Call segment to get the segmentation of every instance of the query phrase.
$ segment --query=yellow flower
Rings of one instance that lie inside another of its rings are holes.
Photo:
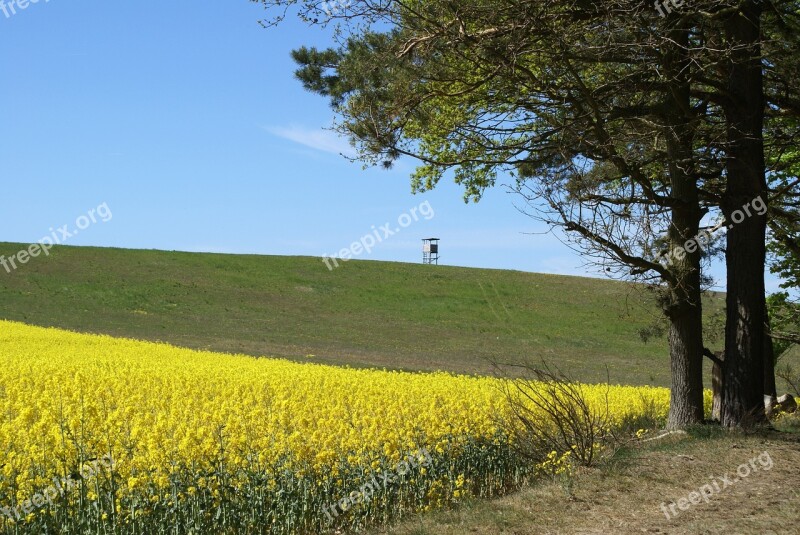
[[[497,417],[510,414],[497,379],[460,376],[443,373],[415,373],[345,368],[176,348],[168,345],[41,328],[0,320],[0,441],[4,454],[0,475],[0,496],[31,496],[56,476],[63,477],[92,460],[112,455],[114,480],[124,482],[115,499],[118,512],[129,499],[149,500],[152,511],[174,500],[181,492],[194,497],[201,488],[221,500],[225,489],[241,484],[246,473],[266,474],[266,487],[274,491],[278,485],[275,467],[344,494],[358,488],[372,474],[394,469],[408,459],[419,467],[404,481],[427,493],[430,507],[464,495],[474,482],[461,473],[443,473],[427,464],[427,451],[434,457],[468,455],[474,443],[501,444]],[[608,406],[616,423],[654,409],[657,417],[665,417],[669,406],[669,390],[647,387],[581,385],[589,405],[603,411]],[[97,501],[113,471],[98,462],[96,477],[91,478],[90,500]],[[540,468],[551,473],[569,473],[570,457],[552,452]]]

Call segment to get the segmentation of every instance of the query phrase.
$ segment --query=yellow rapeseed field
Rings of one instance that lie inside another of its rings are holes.
[[[216,525],[216,532],[288,533],[321,531],[334,526],[352,527],[391,517],[391,508],[417,509],[446,504],[466,492],[483,493],[482,488],[513,483],[525,470],[504,445],[496,416],[506,410],[497,379],[456,376],[444,373],[409,373],[351,369],[182,349],[168,345],[69,332],[0,321],[0,510],[0,527],[59,526],[67,533],[78,516],[83,526],[108,523],[118,532],[169,521],[186,533]],[[424,450],[430,453],[433,464],[417,467],[393,489],[387,488],[372,501],[332,520],[319,509],[357,489],[370,475],[395,468],[399,461]],[[655,388],[611,387],[607,396],[614,418],[634,415],[650,402],[666,417],[669,391]],[[100,470],[77,488],[39,506],[20,507],[59,478],[79,473],[82,465],[100,458],[113,458],[113,470]],[[585,387],[589,400],[606,404],[606,387]]]

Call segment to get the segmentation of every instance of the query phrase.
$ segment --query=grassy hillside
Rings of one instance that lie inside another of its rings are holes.
[[[587,381],[605,380],[607,365],[613,382],[668,385],[668,359],[665,339],[643,343],[636,331],[651,322],[656,312],[647,293],[630,285],[605,280],[504,271],[353,260],[330,272],[319,258],[248,256],[91,248],[58,247],[47,257],[36,258],[9,274],[0,268],[0,318],[38,325],[168,342],[188,347],[363,366],[426,370],[442,369],[464,373],[491,373],[490,360],[546,359]],[[22,248],[20,244],[0,243],[0,255],[10,256]],[[711,308],[719,306],[719,296],[714,296]]]

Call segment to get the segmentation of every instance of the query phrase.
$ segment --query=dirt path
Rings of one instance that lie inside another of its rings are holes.
[[[382,533],[402,535],[523,534],[566,534],[607,535],[653,533],[676,534],[749,534],[800,535],[800,440],[797,436],[774,433],[763,437],[728,436],[706,439],[687,437],[626,452],[617,461],[603,468],[586,471],[575,476],[570,486],[562,482],[547,482],[500,500],[473,503],[457,510],[419,517]]]

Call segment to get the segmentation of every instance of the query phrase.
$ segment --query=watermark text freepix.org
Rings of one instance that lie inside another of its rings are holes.
[[[683,246],[677,246],[667,253],[662,254],[658,259],[665,263],[674,263],[675,260],[682,260],[686,255],[696,252],[698,249],[703,250],[716,239],[713,234],[721,229],[731,229],[737,224],[742,223],[745,219],[753,216],[755,214],[761,216],[767,213],[767,206],[763,199],[759,196],[743,206],[742,208],[732,212],[730,221],[724,220],[711,229],[705,230],[693,238],[686,241]]]
[[[351,0],[331,0],[322,3],[320,7],[325,14],[330,17],[334,15],[338,14],[351,6]]]
[[[685,4],[685,0],[654,0],[654,6],[659,13],[662,18],[666,17],[666,15],[672,13],[672,8],[670,7],[670,3],[676,10],[680,8]],[[666,8],[666,13],[665,13],[663,8]]]
[[[365,252],[369,254],[376,245],[397,234],[403,229],[409,227],[412,223],[420,221],[420,217],[428,221],[435,217],[435,213],[428,200],[418,206],[399,216],[397,220],[397,225],[393,229],[391,223],[387,223],[379,227],[372,225],[372,232],[361,237],[359,241],[353,242],[349,247],[341,249],[338,254],[330,255],[323,255],[322,260],[330,271],[339,266],[338,260],[347,261]]]
[[[31,258],[35,258],[43,254],[48,257],[54,245],[63,244],[80,232],[99,222],[106,223],[114,217],[108,205],[105,202],[77,218],[72,228],[67,224],[57,228],[49,228],[51,234],[40,239],[39,241],[9,257],[0,256],[0,266],[5,269],[6,273],[10,273],[21,265],[27,264]]]
[[[39,3],[41,1],[47,3],[51,0],[0,0],[0,9],[7,19],[14,15],[16,15],[18,10],[22,11],[28,8],[30,5]]]
[[[760,470],[769,471],[773,466],[773,461],[769,452],[765,451],[759,455],[740,465],[735,472],[737,477],[727,474],[720,477],[710,476],[711,483],[700,486],[697,490],[692,492],[669,503],[662,503],[659,507],[669,521],[680,514],[680,511],[685,511],[694,505],[698,505],[703,502],[708,503],[714,494],[720,494],[728,488]]]
[[[0,508],[0,512],[10,519],[18,522],[35,510],[42,508],[45,504],[54,505],[53,501],[75,489],[82,481],[99,475],[102,467],[108,470],[112,470],[116,467],[113,458],[108,454],[99,459],[85,462],[79,469],[79,477],[77,481],[71,474],[61,478],[53,478],[53,484],[48,487],[41,492],[35,494],[29,499],[22,501],[15,507],[6,507]]]
[[[380,488],[387,489],[389,485],[395,482],[398,476],[403,477],[413,469],[430,465],[432,459],[427,449],[422,448],[415,454],[411,454],[398,464],[394,471],[385,471],[380,474],[373,474],[370,481],[361,486],[358,491],[353,491],[347,496],[323,508],[323,511],[327,517],[331,521],[340,515],[339,509],[344,513],[356,505],[369,502]]]

